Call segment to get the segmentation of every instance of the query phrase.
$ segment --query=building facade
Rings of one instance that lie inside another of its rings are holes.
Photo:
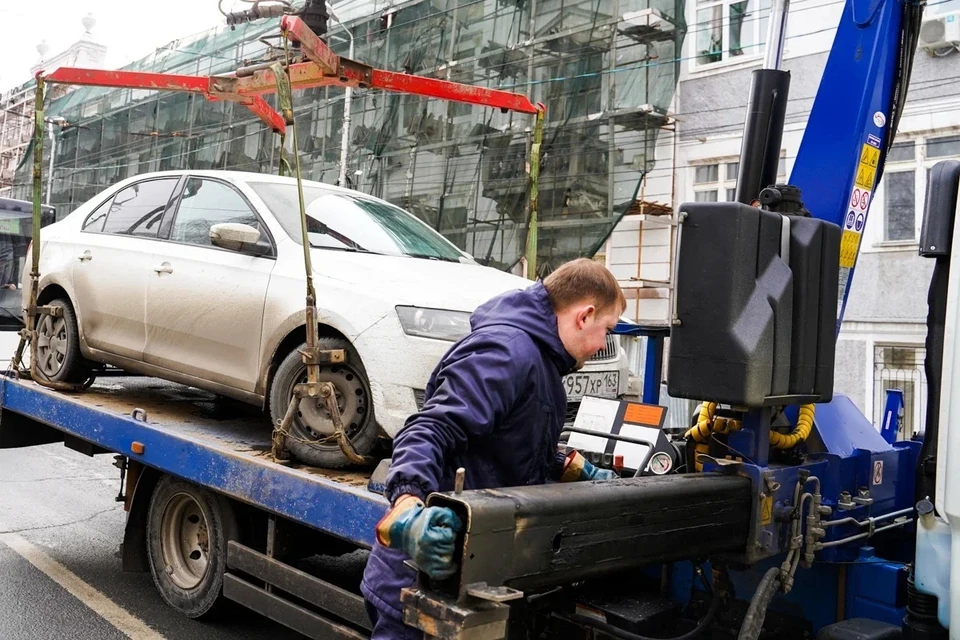
[[[17,185],[16,173],[29,149],[34,130],[35,81],[31,79],[17,86],[0,93],[0,197],[9,196]],[[56,55],[49,56],[49,47],[45,41],[40,43],[37,48],[40,57],[31,69],[32,75],[42,69],[53,69],[63,66],[99,69],[104,67],[107,48],[96,40],[92,32],[96,24],[95,18],[90,13],[82,19],[84,32],[80,39]],[[69,91],[67,87],[53,87],[51,94],[52,99]]]
[[[909,437],[923,425],[927,388],[923,369],[927,293],[933,261],[919,257],[918,244],[928,171],[938,160],[960,158],[960,97],[957,72],[960,56],[955,45],[947,42],[918,49],[905,110],[867,219],[856,270],[838,342],[835,390],[848,396],[875,424],[880,422],[887,388],[900,388],[905,396],[902,437]],[[688,34],[684,43],[679,84],[670,111],[676,114],[676,141],[661,137],[654,169],[646,176],[646,192],[650,199],[675,207],[685,201],[733,201],[751,73],[762,65],[769,7],[768,0],[701,0],[686,6]],[[783,67],[792,74],[778,180],[786,180],[793,166],[844,3],[807,1],[791,3]],[[668,275],[671,228],[629,216],[622,220],[608,243],[607,262],[626,286],[641,273],[650,280]],[[669,289],[647,289],[631,311],[646,322],[667,322]],[[960,2],[929,3],[925,20],[960,21]],[[925,28],[928,41],[936,42],[935,23]]]
[[[547,106],[539,188],[538,273],[543,274],[572,257],[597,254],[620,217],[634,209],[641,178],[652,166],[655,140],[669,124],[667,108],[676,85],[684,29],[681,0],[413,0],[409,2],[348,2],[334,5],[353,39],[355,59],[376,67],[523,93]],[[520,271],[528,229],[530,190],[528,169],[534,122],[532,116],[373,90],[357,90],[351,98],[347,185],[404,206],[484,264]],[[172,168],[212,168],[277,171],[280,141],[244,108],[191,95],[82,88],[48,105],[47,113],[65,118],[68,126],[57,131],[51,202],[65,212],[106,186],[135,173]],[[277,20],[229,29],[225,27],[175,41],[128,68],[195,75],[217,74],[279,56]],[[344,117],[344,90],[328,87],[295,92],[297,140],[304,177],[330,183],[338,181]],[[327,41],[339,55],[349,54],[348,32],[332,21]]]

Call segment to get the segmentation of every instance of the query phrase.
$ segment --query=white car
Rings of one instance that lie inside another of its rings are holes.
[[[44,316],[39,326],[37,366],[52,380],[81,381],[102,364],[183,383],[268,408],[275,423],[283,416],[295,384],[306,378],[298,349],[305,342],[305,277],[296,180],[288,177],[224,171],[169,171],[131,177],[103,191],[60,221],[42,229],[39,303],[63,307],[62,317]],[[348,437],[361,455],[371,451],[381,434],[393,437],[417,408],[430,373],[452,342],[469,331],[469,314],[480,304],[503,291],[531,285],[526,279],[480,265],[414,216],[378,198],[306,180],[304,189],[322,348],[347,350],[347,363],[323,368],[321,379],[334,382]],[[348,464],[335,442],[321,441],[334,432],[327,412],[313,401],[304,400],[287,446],[296,458],[317,466],[336,467]],[[573,408],[583,395],[617,396],[626,392],[627,378],[626,355],[614,336],[589,366],[566,379]]]

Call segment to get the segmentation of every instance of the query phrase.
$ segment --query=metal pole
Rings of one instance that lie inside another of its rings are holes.
[[[346,187],[347,160],[348,156],[351,124],[351,109],[352,87],[348,86],[345,90],[344,109],[342,132],[340,165],[339,170],[338,185],[342,187]],[[350,39],[349,52],[348,57],[352,60],[354,57],[354,37],[351,30],[347,29],[341,22],[341,26],[347,31]]]
[[[765,50],[764,69],[780,69],[782,63],[789,6],[789,0],[774,0],[769,19]]]
[[[343,122],[341,141],[341,148],[338,181],[337,186],[346,187],[346,176],[351,124],[351,111],[352,87],[348,86],[345,88]],[[354,35],[350,29],[342,22],[336,14],[330,2],[326,2],[326,9],[329,17],[336,21],[347,34],[350,40],[348,58],[353,61],[355,54],[355,42]]]
[[[38,74],[36,78],[35,107],[34,153],[33,182],[33,203],[31,269],[31,284],[30,307],[35,306],[38,293],[40,238],[41,215],[42,165],[42,153],[44,133],[44,96],[45,84],[43,75]],[[32,308],[27,316],[32,318],[34,312]]]
[[[531,280],[537,280],[538,228],[538,194],[541,146],[543,141],[544,119],[545,111],[542,107],[535,117],[534,137],[529,160],[530,164],[530,212],[528,228],[526,249],[527,277]]]
[[[647,404],[659,404],[664,344],[664,337],[659,335],[651,335],[646,338],[646,346],[645,363],[642,396],[642,401]]]
[[[31,265],[26,324],[25,330],[29,340],[30,352],[30,370],[32,377],[36,380],[37,346],[37,333],[36,329],[38,320],[37,303],[39,292],[39,275],[40,231],[42,210],[41,205],[42,173],[42,150],[44,134],[43,121],[45,83],[43,73],[38,73],[36,77],[34,137],[33,182],[31,245]],[[14,360],[19,362],[22,352],[19,346]],[[21,345],[25,342],[21,338]]]
[[[54,129],[54,121],[48,121],[49,135],[51,143],[50,155],[48,167],[47,186],[45,200],[45,204],[49,205],[51,197],[53,173],[57,142]]]

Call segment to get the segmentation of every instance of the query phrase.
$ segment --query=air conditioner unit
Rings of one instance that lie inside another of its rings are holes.
[[[928,51],[934,51],[949,47],[955,47],[960,45],[960,10],[928,17],[922,21],[919,37],[919,47]]]

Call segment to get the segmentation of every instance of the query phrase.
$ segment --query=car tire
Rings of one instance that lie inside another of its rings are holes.
[[[318,344],[321,350],[344,349],[347,353],[347,362],[341,365],[323,365],[320,370],[320,380],[333,382],[336,389],[344,427],[355,451],[362,456],[371,452],[377,443],[378,429],[374,414],[368,377],[357,353],[349,342],[341,338],[321,337]],[[319,432],[310,426],[310,419],[329,422],[328,413],[321,405],[318,413],[309,414],[305,421],[303,411],[298,412],[286,441],[286,448],[294,458],[306,464],[326,468],[341,468],[351,463],[335,441],[322,444],[316,441],[332,434],[332,424],[324,424]],[[269,408],[273,425],[279,424],[286,413],[295,385],[306,381],[306,369],[300,351],[306,347],[304,343],[287,355],[278,368],[271,385]]]
[[[78,324],[75,312],[69,300],[62,298],[55,298],[45,305],[61,309],[61,318],[48,315],[41,315],[37,328],[37,368],[44,377],[54,382],[75,383],[84,382],[91,374],[90,363],[85,360],[80,349]]]
[[[238,530],[233,507],[226,498],[196,485],[165,475],[159,481],[151,497],[147,519],[147,553],[154,582],[163,599],[172,607],[191,619],[215,614],[228,603],[222,596],[223,575],[227,564],[227,547],[229,540],[238,540]]]

